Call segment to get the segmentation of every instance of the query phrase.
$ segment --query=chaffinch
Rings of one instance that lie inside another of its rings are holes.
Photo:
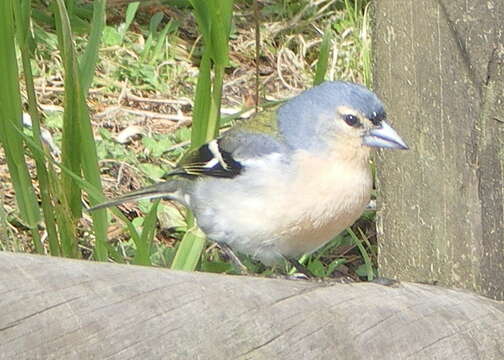
[[[259,113],[250,119],[241,121],[221,136],[188,153],[173,171],[167,174],[166,181],[153,185],[98,206],[94,210],[144,198],[165,198],[180,202],[192,210],[200,227],[210,239],[223,246],[251,256],[267,265],[286,259],[293,259],[318,249],[355,221],[360,216],[370,199],[372,180],[369,163],[370,148],[409,149],[403,140],[385,121],[386,115],[383,104],[374,93],[363,86],[343,81],[323,82],[269,111]]]

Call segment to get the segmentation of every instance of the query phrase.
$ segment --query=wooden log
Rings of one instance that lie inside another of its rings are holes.
[[[93,358],[194,359],[414,359],[502,359],[504,355],[504,304],[467,292],[419,284],[405,283],[390,287],[367,283],[345,284],[285,280],[170,271],[165,269],[91,262],[0,252],[0,359],[89,359]]]

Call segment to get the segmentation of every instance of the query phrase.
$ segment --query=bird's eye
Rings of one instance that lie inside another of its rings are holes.
[[[346,114],[344,117],[345,122],[350,126],[354,127],[358,127],[360,124],[360,122],[357,116],[350,114]]]

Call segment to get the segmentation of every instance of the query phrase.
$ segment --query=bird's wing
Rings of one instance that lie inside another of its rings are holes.
[[[174,175],[193,177],[209,176],[214,177],[232,178],[238,175],[243,171],[245,166],[243,162],[247,160],[260,158],[266,155],[277,152],[281,153],[286,150],[286,146],[280,137],[276,133],[276,108],[262,112],[251,118],[238,123],[220,137],[186,153],[174,170],[166,174],[164,178]]]

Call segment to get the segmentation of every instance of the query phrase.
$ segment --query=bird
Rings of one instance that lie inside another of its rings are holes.
[[[218,244],[235,259],[234,251],[250,256],[268,266],[287,260],[299,270],[297,258],[316,251],[357,220],[369,202],[373,183],[369,161],[371,148],[408,149],[407,145],[386,121],[387,117],[383,103],[374,92],[362,85],[344,81],[327,81],[302,92],[284,103],[240,121],[217,138],[188,152],[173,169],[164,176],[164,181],[101,204],[89,210],[95,210],[145,198],[163,198],[181,203],[192,211],[199,226],[209,239]]]

